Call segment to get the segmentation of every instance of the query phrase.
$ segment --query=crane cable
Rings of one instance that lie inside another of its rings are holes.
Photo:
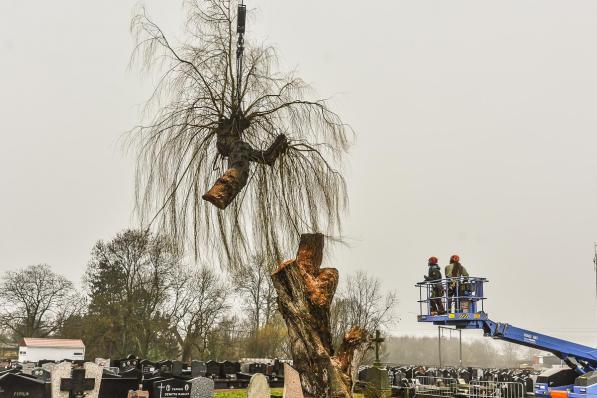
[[[237,21],[237,30],[238,38],[237,42],[236,63],[237,82],[236,101],[237,101],[236,105],[238,113],[242,115],[242,80],[243,66],[244,44],[244,38],[246,18],[246,6],[243,2],[243,0],[241,0],[238,6]]]

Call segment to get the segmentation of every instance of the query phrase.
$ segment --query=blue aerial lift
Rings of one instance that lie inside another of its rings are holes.
[[[485,336],[553,353],[569,366],[571,370],[545,372],[538,377],[535,387],[535,396],[561,398],[566,395],[572,398],[597,398],[597,349],[523,329],[511,325],[490,320],[484,310],[484,303],[486,299],[483,294],[484,283],[488,282],[486,278],[470,277],[458,277],[422,282],[415,284],[419,289],[419,299],[420,311],[418,317],[418,322],[431,322],[435,325],[444,326],[451,326],[457,329],[482,329]]]

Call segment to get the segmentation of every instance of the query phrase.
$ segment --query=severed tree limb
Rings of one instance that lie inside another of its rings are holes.
[[[351,366],[354,350],[361,346],[366,339],[364,331],[355,327],[346,335],[338,353],[334,354],[332,343],[330,321],[330,306],[337,287],[338,279],[338,271],[333,268],[320,268],[323,254],[324,238],[322,234],[302,234],[296,259],[283,262],[271,276],[278,295],[278,306],[284,318],[288,328],[294,367],[300,372],[304,393],[313,397],[351,397],[352,378],[351,373]]]
[[[222,176],[218,178],[210,190],[202,196],[203,199],[213,204],[220,209],[224,209],[229,205],[245,186],[248,180],[250,169],[250,163],[254,162],[271,166],[275,163],[276,159],[288,148],[288,142],[287,137],[283,134],[278,135],[270,147],[265,150],[256,150],[248,143],[240,139],[240,134],[236,131],[241,131],[249,127],[248,122],[244,121],[237,127],[235,121],[227,121],[221,123],[217,131],[217,148],[220,155],[228,158],[228,168]]]

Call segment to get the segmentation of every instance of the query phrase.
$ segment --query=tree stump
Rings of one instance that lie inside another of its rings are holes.
[[[272,275],[273,282],[277,292],[278,306],[285,320],[289,333],[294,368],[300,373],[303,389],[306,395],[319,398],[351,397],[352,382],[351,366],[354,350],[361,346],[366,339],[366,335],[362,329],[355,328],[347,333],[342,344],[337,353],[333,350],[330,323],[330,306],[338,284],[338,271],[334,268],[320,268],[323,256],[324,238],[322,234],[302,234],[296,259],[283,262]]]

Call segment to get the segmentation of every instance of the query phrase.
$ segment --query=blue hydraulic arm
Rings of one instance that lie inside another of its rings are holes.
[[[567,365],[576,370],[581,374],[597,369],[597,349],[531,331],[513,326],[506,323],[497,323],[488,319],[483,321],[483,329],[485,336],[489,336],[498,339],[552,353],[567,363]]]

